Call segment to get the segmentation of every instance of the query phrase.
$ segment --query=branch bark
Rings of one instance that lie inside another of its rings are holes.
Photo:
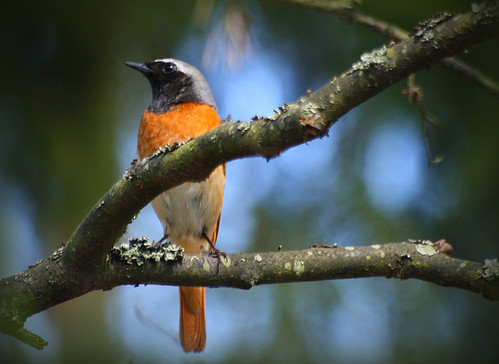
[[[248,288],[252,285],[278,282],[380,275],[418,278],[453,285],[456,280],[467,281],[462,287],[496,299],[499,271],[496,260],[488,260],[485,264],[451,260],[439,260],[440,267],[426,268],[419,259],[420,264],[409,264],[416,255],[412,250],[394,254],[388,264],[379,254],[383,251],[386,257],[392,248],[377,249],[373,247],[280,253],[260,253],[261,261],[253,254],[231,256],[229,265],[223,264],[214,270],[210,262],[198,256],[184,256],[181,264],[167,265],[160,263],[164,256],[177,260],[183,253],[170,247],[162,256],[139,243],[151,258],[145,259],[141,265],[126,264],[116,258],[112,247],[124,233],[127,225],[141,209],[160,193],[187,181],[202,181],[217,166],[233,159],[253,156],[274,157],[288,148],[324,136],[337,119],[361,103],[411,74],[499,33],[499,4],[489,3],[477,12],[450,17],[438,17],[429,21],[411,38],[390,47],[384,47],[361,56],[361,60],[340,76],[334,78],[318,91],[291,104],[282,106],[274,115],[249,122],[226,122],[218,128],[184,144],[168,147],[127,171],[123,179],[116,183],[94,207],[72,235],[65,246],[57,250],[51,257],[23,272],[0,281],[0,329],[36,346],[43,346],[43,340],[23,329],[23,324],[28,316],[96,289],[110,289],[116,285],[146,283],[196,285],[224,285]],[[344,253],[345,266],[336,266],[340,256],[328,253],[334,251]],[[230,272],[236,281],[224,281],[220,272]],[[316,272],[328,270],[338,275],[325,278]],[[322,262],[320,255],[329,256],[329,263]],[[456,278],[457,271],[464,272],[466,277]],[[317,259],[317,265],[310,263],[312,258]]]

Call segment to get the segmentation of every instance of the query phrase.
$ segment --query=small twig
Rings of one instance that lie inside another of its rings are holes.
[[[14,337],[28,345],[39,350],[43,349],[49,343],[41,337],[35,334],[24,328],[8,329],[3,327],[0,331],[2,331]]]
[[[469,66],[465,63],[455,58],[449,58],[442,60],[441,64],[447,68],[455,73],[464,77],[473,82],[477,85],[482,88],[489,93],[499,99],[499,85],[479,71]]]
[[[429,125],[438,125],[438,121],[434,117],[429,114],[424,106],[422,101],[423,97],[423,92],[421,87],[415,83],[415,75],[411,74],[408,78],[408,88],[402,91],[403,94],[407,96],[409,101],[417,105],[421,113],[423,120],[422,127],[423,125],[423,134],[427,150],[428,156],[429,165],[432,166],[440,163],[444,160],[442,155],[434,155],[429,130]]]

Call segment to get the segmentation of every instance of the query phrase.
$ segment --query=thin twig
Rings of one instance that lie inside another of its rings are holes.
[[[423,130],[423,134],[427,150],[429,166],[432,166],[441,163],[443,160],[443,155],[434,156],[433,149],[430,137],[430,133],[429,129],[430,125],[438,125],[438,121],[434,117],[430,115],[426,109],[423,104],[423,91],[421,87],[415,83],[415,74],[411,74],[408,78],[408,88],[401,92],[407,96],[409,101],[416,104],[421,113],[423,120],[422,124]]]

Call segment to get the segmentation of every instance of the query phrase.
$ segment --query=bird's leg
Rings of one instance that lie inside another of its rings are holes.
[[[204,230],[202,234],[202,235],[204,239],[208,242],[211,248],[209,252],[209,256],[215,257],[220,260],[221,255],[222,256],[226,257],[226,253],[221,250],[215,247],[215,246],[211,240],[208,236]]]
[[[159,246],[163,243],[167,241],[169,235],[166,232],[163,236],[158,242],[154,243],[154,245]]]

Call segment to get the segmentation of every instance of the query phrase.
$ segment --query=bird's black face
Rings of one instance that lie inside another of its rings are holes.
[[[171,106],[185,102],[191,102],[207,104],[216,109],[216,105],[208,85],[202,74],[193,66],[179,60],[173,59],[162,59],[142,64],[131,62],[124,63],[130,67],[139,71],[146,76],[151,85],[153,94],[153,100],[151,104],[148,108],[148,112],[159,113],[167,112]]]
[[[134,69],[138,70],[146,76],[151,85],[153,96],[153,100],[148,109],[150,112],[159,113],[166,112],[173,105],[183,102],[198,102],[191,77],[180,70],[178,65],[174,62],[156,61],[141,64],[129,62],[124,63]]]

